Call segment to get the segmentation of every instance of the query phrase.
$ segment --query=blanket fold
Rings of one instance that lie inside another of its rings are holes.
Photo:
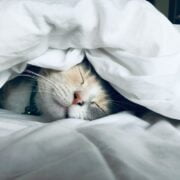
[[[77,0],[70,0],[66,2],[63,0],[4,0],[0,2],[0,68],[0,85],[2,86],[6,81],[24,70],[27,64],[33,64],[37,66],[62,70],[69,68],[82,61],[85,53],[100,76],[107,80],[123,95],[130,100],[146,107],[156,112],[175,119],[180,119],[180,113],[179,109],[180,105],[180,82],[179,78],[180,74],[180,34],[168,20],[149,3],[144,0]]]

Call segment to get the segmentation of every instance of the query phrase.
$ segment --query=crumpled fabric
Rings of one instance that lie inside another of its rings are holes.
[[[115,89],[128,99],[163,115],[176,119],[180,119],[180,55],[180,35],[168,19],[159,12],[149,3],[143,0],[69,0],[0,0],[0,84],[1,86],[9,79],[20,73],[26,68],[27,64],[32,64],[37,66],[61,70],[67,69],[82,61],[85,54],[100,76],[111,83]]]

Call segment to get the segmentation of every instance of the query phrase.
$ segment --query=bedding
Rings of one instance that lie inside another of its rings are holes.
[[[67,1],[61,0],[1,0],[0,5],[1,9],[0,14],[0,20],[1,24],[0,33],[0,84],[1,86],[8,80],[25,69],[27,63],[44,67],[63,70],[68,68],[82,61],[85,54],[96,70],[98,74],[108,81],[124,96],[130,100],[161,114],[176,119],[180,119],[180,94],[179,96],[180,86],[179,78],[180,70],[180,54],[179,50],[180,42],[180,34],[168,20],[149,3],[144,0],[114,0],[110,1],[106,0],[71,0]]]
[[[46,124],[31,121],[34,117],[29,119],[25,116],[12,114],[5,111],[0,117],[0,127],[1,132],[0,143],[0,179],[21,179],[25,180],[30,179],[44,179],[81,180],[107,180],[123,179],[132,180],[153,180],[178,180],[180,176],[179,165],[180,167],[180,135],[179,126],[174,127],[167,119],[160,116],[153,116],[153,124],[147,121],[140,119],[129,113],[125,112],[113,115],[91,122],[75,119],[61,120]],[[1,130],[6,129],[6,134]]]
[[[0,110],[0,180],[19,179],[33,179],[92,180],[113,180],[117,179],[138,180],[180,180],[180,133],[179,129],[180,109],[180,83],[179,78],[180,68],[180,35],[176,28],[159,12],[150,4],[144,0],[71,0],[67,1],[61,0],[0,0],[0,82],[1,86],[9,79],[15,76],[26,68],[27,64],[31,64],[43,67],[62,70],[66,69],[82,61],[85,54],[101,77],[107,80],[122,94],[129,99],[167,117],[152,113],[140,119],[128,112],[123,112],[90,122],[76,119],[66,119],[48,123],[41,123],[41,117],[20,115],[4,110]]]

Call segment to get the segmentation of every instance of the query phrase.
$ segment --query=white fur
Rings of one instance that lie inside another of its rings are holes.
[[[95,118],[96,114],[91,115],[89,109],[94,105],[89,105],[89,104],[94,97],[101,93],[101,86],[98,84],[94,84],[90,85],[85,88],[83,86],[75,87],[68,83],[68,80],[64,79],[64,75],[63,77],[60,73],[55,75],[57,76],[48,77],[48,81],[45,82],[40,80],[39,83],[39,89],[40,91],[37,96],[37,102],[38,106],[43,113],[47,120],[48,119],[59,119],[66,118],[66,116],[71,118],[88,119],[94,119],[93,115]],[[82,92],[81,96],[85,103],[83,106],[77,105],[72,104],[74,92],[76,91],[80,91]],[[41,91],[43,90],[47,91],[45,92]]]
[[[10,110],[12,110],[17,113],[23,113],[25,111],[25,107],[29,104],[29,99],[31,91],[32,84],[27,82],[28,83],[25,83],[21,84],[14,89],[10,92],[6,99],[6,103],[4,103],[4,108]]]

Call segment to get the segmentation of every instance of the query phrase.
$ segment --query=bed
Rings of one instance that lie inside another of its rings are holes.
[[[17,114],[1,109],[0,114],[0,180],[26,180],[30,179],[47,180],[51,179],[64,180],[114,180],[118,179],[129,180],[180,180],[180,128],[179,124],[180,116],[180,41],[179,26],[174,26],[159,12],[149,3],[143,0],[114,0],[110,1],[76,0],[67,1],[61,0],[12,0],[2,0],[0,4],[0,80],[1,87],[7,81],[23,71],[28,64],[49,68],[63,70],[69,68],[82,61],[85,54],[100,76],[110,82],[117,91],[130,100],[144,106],[153,111],[142,118],[138,118],[129,112],[122,112],[93,121],[88,121],[77,119],[67,119],[55,121],[51,123],[41,123],[41,117],[30,116]]]

